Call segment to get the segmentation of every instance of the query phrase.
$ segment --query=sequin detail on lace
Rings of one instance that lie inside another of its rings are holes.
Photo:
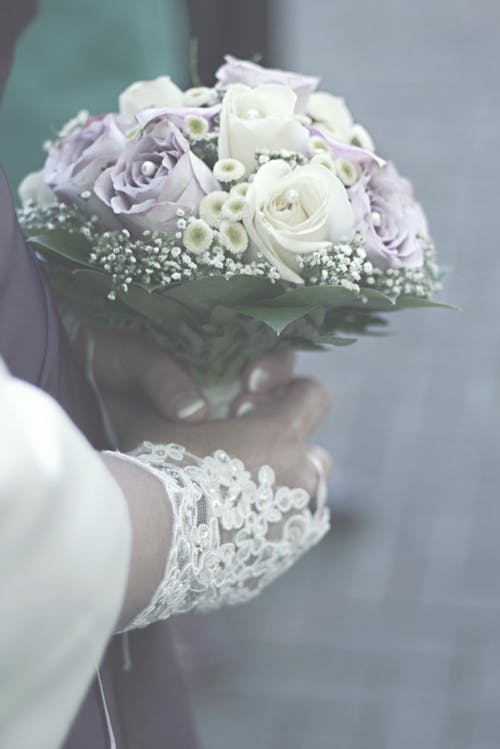
[[[321,540],[329,528],[329,512],[323,501],[318,500],[314,511],[310,509],[311,500],[305,489],[281,487],[275,490],[275,473],[269,466],[261,466],[255,482],[240,459],[230,458],[222,449],[203,459],[191,455],[180,445],[154,445],[145,441],[129,455],[146,466],[162,480],[173,507],[174,521],[173,539],[164,578],[148,606],[130,623],[127,629],[141,628],[161,619],[194,609],[207,611],[224,606],[242,603],[257,595],[261,590],[286,570],[305,552]]]

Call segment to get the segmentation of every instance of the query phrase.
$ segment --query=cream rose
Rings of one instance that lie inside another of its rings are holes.
[[[137,112],[152,107],[156,108],[167,107],[183,107],[184,95],[177,85],[171,81],[170,77],[166,76],[161,76],[157,78],[149,81],[138,81],[132,84],[126,89],[122,93],[119,98],[119,109],[120,113],[132,119]]]
[[[349,134],[354,123],[353,118],[343,99],[326,92],[319,91],[312,94],[309,98],[307,106],[307,114],[317,123],[319,127],[326,129],[331,136],[342,142],[348,142]]]
[[[253,244],[279,272],[283,279],[297,283],[304,283],[298,274],[297,254],[309,254],[316,250],[326,248],[335,242],[352,235],[353,223],[353,212],[344,186],[332,172],[319,165],[310,164],[293,169],[284,160],[271,160],[260,168],[249,188],[245,198],[244,225]]]
[[[275,84],[266,84],[252,89],[242,83],[229,86],[224,98],[220,116],[219,159],[232,158],[239,160],[244,164],[247,174],[255,168],[255,154],[258,149],[278,150],[283,149],[304,153],[307,151],[308,131],[297,119],[294,113],[297,98],[295,93],[286,86]]]
[[[335,96],[327,92],[320,91],[310,94],[307,105],[307,113],[316,124],[319,129],[337,141],[343,143],[350,143],[374,152],[374,144],[370,135],[362,125],[355,124],[351,113],[342,97]]]

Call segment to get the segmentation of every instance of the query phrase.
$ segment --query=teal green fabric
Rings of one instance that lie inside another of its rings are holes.
[[[0,110],[0,158],[13,192],[25,174],[41,167],[44,157],[41,144],[81,108],[94,113],[116,110],[118,94],[133,81],[169,74],[180,85],[187,85],[188,21],[183,0],[42,0],[39,15],[23,35],[18,45],[13,68]]]

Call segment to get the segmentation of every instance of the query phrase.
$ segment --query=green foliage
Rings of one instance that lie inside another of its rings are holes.
[[[93,267],[90,262],[89,257],[91,250],[91,242],[85,238],[83,234],[78,232],[72,233],[65,231],[55,229],[27,237],[28,241],[36,251],[40,252],[43,256],[55,254],[57,259],[72,262],[82,266]]]
[[[91,243],[80,231],[74,233],[54,229],[29,237],[32,247],[47,261],[42,263],[58,295],[78,305],[87,319],[93,322],[134,329],[169,350],[201,386],[234,380],[250,360],[262,353],[284,345],[303,350],[322,350],[331,345],[342,346],[351,345],[360,334],[383,334],[387,325],[385,313],[411,308],[449,306],[424,298],[402,295],[395,299],[372,288],[361,288],[361,294],[339,285],[294,286],[265,277],[241,274],[227,278],[222,275],[205,276],[162,287],[155,287],[132,282],[126,291],[117,291],[115,302],[107,299],[113,284],[110,275],[89,262]]]

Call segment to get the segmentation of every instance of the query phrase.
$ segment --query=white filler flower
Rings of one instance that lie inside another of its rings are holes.
[[[196,141],[205,139],[205,138],[208,133],[208,123],[205,118],[197,115],[187,115],[184,121],[185,132],[192,140]]]
[[[294,92],[286,86],[273,84],[262,85],[252,89],[242,83],[229,86],[224,98],[220,116],[219,159],[234,158],[244,163],[247,175],[255,169],[255,153],[260,149],[279,150],[283,148],[303,153],[307,152],[308,131],[297,119],[294,112],[297,98]]]
[[[214,175],[218,181],[224,183],[237,181],[245,175],[245,167],[240,160],[232,158],[224,158],[226,159],[221,159],[216,162],[213,168]]]
[[[284,160],[272,160],[260,168],[248,190],[244,215],[244,225],[254,245],[278,271],[282,279],[297,283],[303,283],[298,271],[297,255],[306,254],[330,248],[332,244],[352,235],[353,225],[353,212],[344,186],[334,174],[320,165],[310,164],[293,169]]]
[[[213,231],[209,225],[202,219],[193,218],[189,223],[183,234],[183,243],[187,250],[194,254],[198,254],[206,251],[210,248],[213,238]]]
[[[356,164],[346,159],[337,159],[335,163],[338,177],[346,187],[351,187],[357,182],[361,175],[360,167]]]
[[[138,111],[152,107],[181,107],[183,103],[183,93],[176,84],[172,82],[169,76],[161,76],[157,78],[149,81],[138,81],[132,84],[123,91],[119,98],[119,109],[120,113],[128,117],[133,118]]]
[[[186,107],[200,107],[213,104],[216,98],[214,90],[211,88],[203,86],[195,87],[186,90],[183,95],[183,105]]]
[[[228,192],[222,191],[215,191],[206,195],[201,201],[199,207],[199,211],[200,217],[206,221],[210,226],[215,227],[220,225],[222,218],[222,210],[229,196]]]
[[[236,255],[242,255],[246,250],[249,243],[249,239],[246,231],[242,224],[237,222],[223,221],[220,227],[220,238],[224,247],[230,252]]]
[[[245,205],[245,200],[244,196],[234,195],[230,195],[222,209],[222,218],[232,221],[239,221],[243,218],[243,214]]]
[[[317,152],[312,158],[310,163],[320,165],[329,170],[335,174],[337,173],[337,169],[334,160],[330,154],[325,152]]]
[[[355,123],[350,132],[350,142],[354,145],[372,152],[375,152],[375,146],[372,138],[368,131],[360,123]]]
[[[251,184],[247,182],[242,182],[235,185],[231,188],[230,193],[232,196],[236,196],[245,197]]]

